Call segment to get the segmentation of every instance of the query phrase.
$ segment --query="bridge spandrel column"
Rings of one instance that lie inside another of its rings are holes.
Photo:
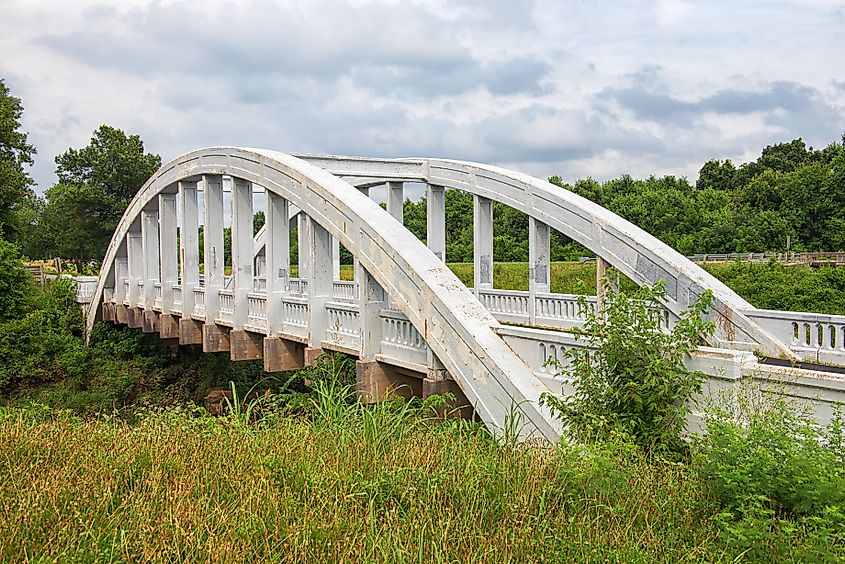
[[[128,274],[129,281],[128,296],[129,307],[138,307],[141,299],[140,289],[137,283],[143,279],[143,248],[140,221],[135,221],[127,234]]]
[[[298,277],[303,280],[307,280],[310,277],[308,251],[311,247],[312,236],[310,222],[307,216],[302,212],[297,215],[297,220],[298,258]]]
[[[143,298],[141,306],[148,310],[152,310],[154,305],[156,289],[155,284],[160,282],[160,271],[159,258],[160,254],[159,235],[159,213],[157,209],[144,209],[141,214],[143,256],[144,286]]]
[[[269,334],[273,335],[283,330],[284,314],[282,298],[289,284],[290,258],[290,240],[289,205],[287,200],[268,190],[266,194],[265,209],[266,222],[265,233],[265,249],[267,292],[267,322]]]
[[[224,279],[223,204],[222,175],[205,175],[202,180],[204,188],[204,260],[205,309],[206,321],[210,323],[219,316],[219,290],[223,288]]]
[[[361,348],[360,359],[364,361],[374,360],[377,354],[381,353],[382,329],[382,321],[379,313],[388,306],[388,298],[387,294],[380,284],[373,278],[365,268],[359,265],[356,276],[359,281],[359,300],[360,338]]]
[[[427,245],[432,252],[442,261],[446,262],[446,246],[445,235],[446,231],[445,214],[445,189],[441,186],[428,185],[426,202],[427,208],[426,222],[427,232]]]
[[[328,314],[326,310],[326,304],[332,297],[333,282],[331,274],[332,246],[330,234],[321,226],[310,218],[308,218],[309,230],[311,242],[310,251],[307,255],[309,276],[308,281],[309,317],[309,343],[311,348],[321,348],[322,341],[326,338],[326,333],[328,321]],[[308,247],[304,250],[308,252]]]
[[[338,239],[331,237],[332,259],[332,276],[333,280],[341,280],[340,271],[340,244]]]
[[[128,298],[126,291],[126,282],[129,278],[128,267],[128,258],[124,256],[115,259],[115,284],[113,296],[113,302],[116,304],[123,304],[124,300]]]
[[[488,289],[493,287],[493,203],[490,199],[475,195],[473,199],[474,221],[473,225],[474,243],[474,291],[477,296],[480,289]]]
[[[179,185],[179,195],[182,213],[179,232],[181,263],[182,317],[189,319],[194,309],[195,303],[193,291],[199,283],[199,257],[198,234],[199,220],[197,190],[197,182],[181,181]]]
[[[248,316],[248,295],[253,285],[253,216],[252,183],[245,180],[234,178],[232,188],[232,274],[234,278],[234,299],[233,326],[237,329],[242,329],[246,323]]]
[[[355,288],[355,295],[358,296],[360,295],[359,287],[360,283],[358,276],[359,264],[357,256],[353,256],[353,277]],[[370,188],[365,186],[366,187],[358,187],[359,192],[364,195],[369,197]]]
[[[550,237],[551,231],[549,225],[539,221],[529,215],[529,324],[536,324],[536,293],[548,293],[550,289]]]
[[[387,182],[387,210],[389,214],[401,223],[403,223],[404,213],[404,184],[401,182]]]
[[[160,260],[161,270],[161,281],[162,297],[161,301],[162,313],[169,315],[173,306],[173,288],[178,282],[177,231],[177,195],[172,193],[159,195]]]

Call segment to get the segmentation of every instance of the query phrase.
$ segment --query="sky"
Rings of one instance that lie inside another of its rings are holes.
[[[752,161],[766,145],[799,137],[818,148],[842,139],[845,121],[845,2],[822,0],[765,1],[443,0],[392,1],[384,0],[213,0],[191,1],[3,0],[0,6],[0,76],[24,105],[23,127],[39,152],[31,172],[41,192],[56,182],[54,156],[87,145],[95,128],[104,123],[141,136],[148,151],[159,153],[165,162],[189,150],[216,145],[259,147],[283,151],[393,157],[446,157],[501,165],[541,177],[559,175],[569,182],[589,176],[602,181],[628,173],[636,177],[669,174],[695,179],[702,164],[712,158]]]

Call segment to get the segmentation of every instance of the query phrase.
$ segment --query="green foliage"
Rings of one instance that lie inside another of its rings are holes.
[[[791,559],[815,562],[833,549],[845,550],[845,431],[841,412],[824,428],[801,416],[781,398],[770,405],[749,404],[748,398],[741,397],[742,411],[720,409],[710,412],[707,421],[707,436],[699,442],[699,473],[721,509],[714,517],[727,544],[755,559],[771,558],[773,553],[788,547]]]
[[[20,317],[34,305],[35,293],[34,278],[24,267],[21,261],[18,248],[0,238],[0,323]]]
[[[85,260],[101,260],[119,220],[131,199],[161,164],[160,156],[144,152],[143,143],[138,135],[127,135],[119,129],[104,125],[94,132],[90,144],[82,149],[70,149],[55,158],[60,182],[45,192],[46,201],[38,227],[46,232],[47,243],[43,254],[55,254],[74,259],[80,267]]]
[[[590,312],[582,329],[576,331],[578,338],[584,340],[587,347],[573,347],[566,351],[569,367],[559,366],[559,375],[569,379],[575,393],[565,399],[546,394],[542,398],[564,421],[567,433],[576,441],[591,442],[618,436],[628,437],[636,444],[650,452],[677,452],[685,449],[681,436],[691,397],[701,389],[704,374],[687,370],[684,361],[690,352],[700,344],[702,337],[713,330],[712,323],[701,319],[714,300],[709,290],[691,305],[669,332],[660,331],[660,320],[666,299],[663,283],[659,282],[630,296],[624,292],[616,294],[608,290],[604,310]],[[588,308],[583,297],[581,307]]]
[[[33,182],[23,165],[33,165],[33,156],[37,151],[28,141],[28,134],[20,131],[23,108],[20,99],[12,96],[4,80],[0,78],[0,236],[16,242],[27,228],[16,214],[26,199],[32,197],[31,187]]]

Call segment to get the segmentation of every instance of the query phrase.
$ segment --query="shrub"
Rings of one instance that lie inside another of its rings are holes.
[[[670,332],[660,331],[659,314],[664,309],[666,297],[663,283],[659,282],[652,287],[644,287],[633,294],[607,292],[603,311],[589,313],[583,329],[576,330],[577,337],[585,342],[586,347],[574,347],[565,352],[570,366],[566,369],[559,365],[559,376],[570,378],[575,391],[572,396],[561,399],[546,393],[541,400],[561,417],[571,438],[582,442],[608,439],[617,436],[626,436],[647,451],[677,452],[686,449],[681,437],[691,396],[700,391],[704,374],[687,370],[683,360],[700,344],[702,335],[713,331],[712,323],[702,320],[701,316],[712,303],[712,295],[708,290],[686,311]],[[582,307],[586,308],[585,298],[581,298]]]
[[[0,322],[20,318],[34,306],[35,290],[34,278],[24,267],[20,257],[19,250],[12,244],[0,238]]]
[[[780,552],[801,559],[813,559],[833,546],[845,547],[845,453],[841,411],[827,427],[820,427],[791,408],[785,400],[779,399],[767,406],[753,405],[744,421],[731,412],[715,410],[707,415],[707,436],[699,441],[698,451],[700,474],[721,511],[714,518],[721,531],[720,536],[735,549],[759,556]]]

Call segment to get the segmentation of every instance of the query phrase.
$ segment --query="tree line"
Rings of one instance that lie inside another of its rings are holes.
[[[808,146],[801,138],[765,147],[757,159],[737,166],[730,160],[709,160],[701,167],[696,183],[670,175],[635,179],[628,175],[602,182],[587,178],[571,184],[554,175],[548,181],[591,200],[625,218],[685,254],[743,252],[799,251],[845,251],[845,134],[841,142],[833,142],[821,150]],[[58,182],[38,196],[26,167],[32,164],[36,151],[21,128],[23,106],[0,78],[0,236],[30,259],[60,257],[82,263],[101,260],[123,211],[142,185],[161,165],[161,156],[146,151],[142,139],[106,124],[98,128],[85,148],[70,148],[55,158]],[[447,261],[470,262],[473,254],[472,195],[448,188],[445,195]],[[494,202],[494,261],[519,262],[528,260],[528,218],[524,213]],[[404,202],[405,226],[425,242],[426,234],[426,203],[424,199]],[[588,250],[560,233],[552,233],[551,260],[567,260],[590,254]],[[263,224],[263,213],[255,214],[255,231]],[[351,262],[351,255],[343,249],[342,262]],[[230,243],[230,233],[224,233],[225,240]]]

